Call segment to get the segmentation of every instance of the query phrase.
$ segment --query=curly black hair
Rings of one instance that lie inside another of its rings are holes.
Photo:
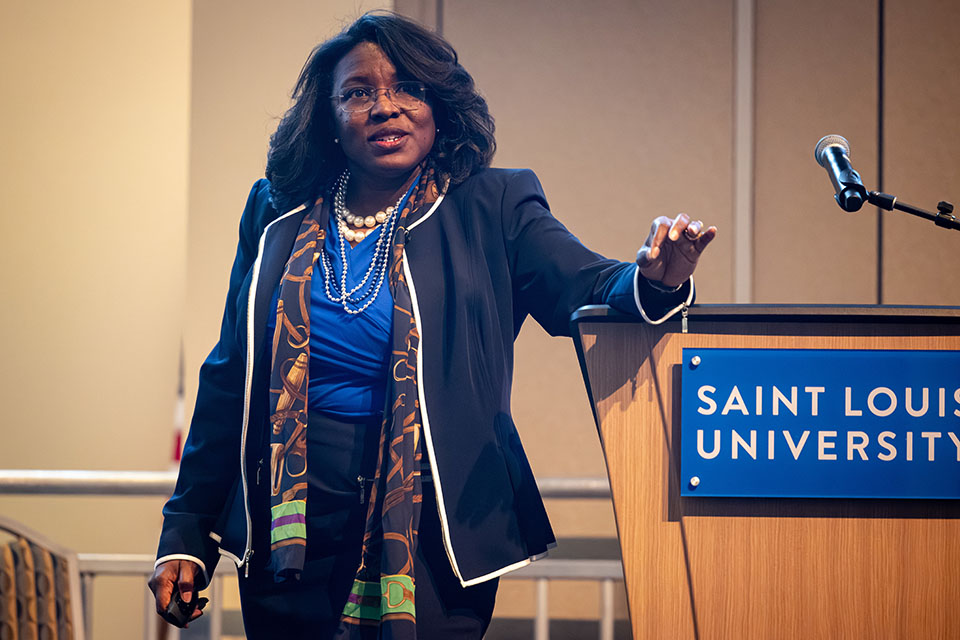
[[[293,104],[283,117],[271,139],[267,157],[266,176],[271,184],[271,195],[278,211],[284,212],[314,198],[342,172],[347,161],[335,142],[333,105],[331,101],[334,68],[340,60],[358,44],[368,42],[377,44],[394,65],[399,76],[424,82],[438,132],[431,153],[439,174],[455,185],[489,165],[495,152],[494,123],[484,99],[476,90],[472,76],[459,64],[457,53],[447,41],[412,20],[391,12],[378,11],[366,13],[336,36],[314,48],[302,69],[292,94]]]

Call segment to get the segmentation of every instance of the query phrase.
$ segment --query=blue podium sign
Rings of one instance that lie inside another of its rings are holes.
[[[684,348],[681,381],[681,496],[960,499],[960,351],[722,349]]]

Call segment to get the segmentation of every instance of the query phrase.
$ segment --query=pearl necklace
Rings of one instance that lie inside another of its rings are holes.
[[[357,315],[366,310],[376,298],[385,278],[389,261],[392,239],[397,216],[400,206],[407,194],[402,195],[395,206],[390,207],[374,216],[352,216],[345,204],[345,196],[347,184],[350,176],[349,170],[345,170],[338,180],[333,200],[333,207],[337,220],[338,240],[342,269],[339,283],[334,276],[332,265],[326,251],[321,251],[321,264],[324,275],[325,296],[332,302],[339,303],[348,314]],[[346,241],[361,240],[374,229],[354,231],[349,228],[348,223],[357,225],[358,218],[365,227],[374,227],[378,222],[386,223],[376,244],[371,262],[362,280],[353,289],[347,290],[348,262],[346,248]],[[383,215],[383,221],[378,220],[377,216]],[[356,309],[350,308],[352,304]]]
[[[339,180],[334,202],[338,221],[338,229],[348,242],[360,242],[368,235],[374,231],[374,227],[387,221],[399,206],[404,196],[402,195],[396,206],[389,206],[384,210],[378,211],[375,215],[367,216],[356,215],[352,214],[345,204],[346,183],[350,177],[347,169]],[[351,229],[349,225],[353,225],[357,229]],[[342,183],[343,188],[339,188]]]

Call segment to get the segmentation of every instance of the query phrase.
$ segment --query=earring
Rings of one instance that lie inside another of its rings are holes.
[[[339,138],[333,138],[334,144],[339,144]]]

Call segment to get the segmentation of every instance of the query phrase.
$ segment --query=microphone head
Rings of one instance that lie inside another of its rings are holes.
[[[823,157],[823,152],[828,148],[832,146],[836,146],[841,148],[844,155],[850,157],[850,146],[848,141],[842,136],[834,134],[829,134],[819,140],[815,148],[815,158],[820,166],[827,168],[826,162]]]

